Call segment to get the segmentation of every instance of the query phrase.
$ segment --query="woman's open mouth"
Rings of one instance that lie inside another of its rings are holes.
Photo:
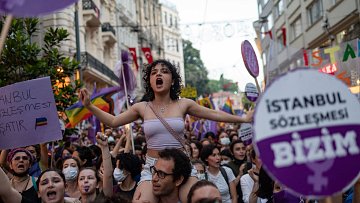
[[[159,86],[163,85],[163,80],[161,78],[157,78],[156,81],[156,85]]]
[[[56,199],[56,194],[58,194],[54,191],[48,191],[47,194],[47,196],[49,200],[53,200]]]

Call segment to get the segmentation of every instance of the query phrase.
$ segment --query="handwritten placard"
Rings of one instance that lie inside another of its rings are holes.
[[[62,139],[61,130],[51,84],[49,76],[37,79],[21,82],[0,88],[0,149],[7,149],[35,144]]]
[[[344,83],[330,75],[313,70],[305,69],[298,69],[279,78],[270,85],[260,99],[256,108],[254,119],[254,141],[264,165],[270,175],[291,189],[295,194],[316,197],[330,196],[343,191],[356,180],[360,170],[360,104],[356,97],[352,95]]]

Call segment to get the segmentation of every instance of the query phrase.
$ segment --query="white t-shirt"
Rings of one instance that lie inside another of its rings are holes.
[[[222,175],[220,169],[218,173],[219,174],[214,175],[210,173],[207,171],[208,176],[208,180],[216,185],[220,192],[222,198],[222,202],[225,203],[231,203],[231,199],[230,190],[228,185],[225,180],[225,179]],[[222,166],[225,170],[228,177],[229,184],[229,186],[231,182],[235,180],[235,177],[231,169],[225,166]]]

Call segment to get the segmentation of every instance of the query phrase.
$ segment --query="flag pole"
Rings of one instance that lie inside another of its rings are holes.
[[[6,36],[8,35],[9,29],[10,28],[13,17],[12,14],[10,14],[6,17],[5,22],[2,29],[0,39],[0,55],[1,55],[3,48],[4,45],[6,40]]]
[[[124,66],[122,61],[121,66],[121,71],[122,75],[125,94],[125,97],[128,110],[130,108],[130,104],[128,99],[127,96],[128,96],[126,83],[125,79],[124,70]],[[132,150],[134,155],[135,155],[134,140],[132,127],[132,123],[130,123],[130,133],[132,144]]]

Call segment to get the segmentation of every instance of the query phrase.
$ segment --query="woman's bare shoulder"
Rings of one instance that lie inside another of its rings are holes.
[[[196,102],[190,99],[186,98],[181,98],[180,100],[179,98],[179,103],[182,105],[187,107],[187,108],[191,105],[197,104],[196,103]]]

